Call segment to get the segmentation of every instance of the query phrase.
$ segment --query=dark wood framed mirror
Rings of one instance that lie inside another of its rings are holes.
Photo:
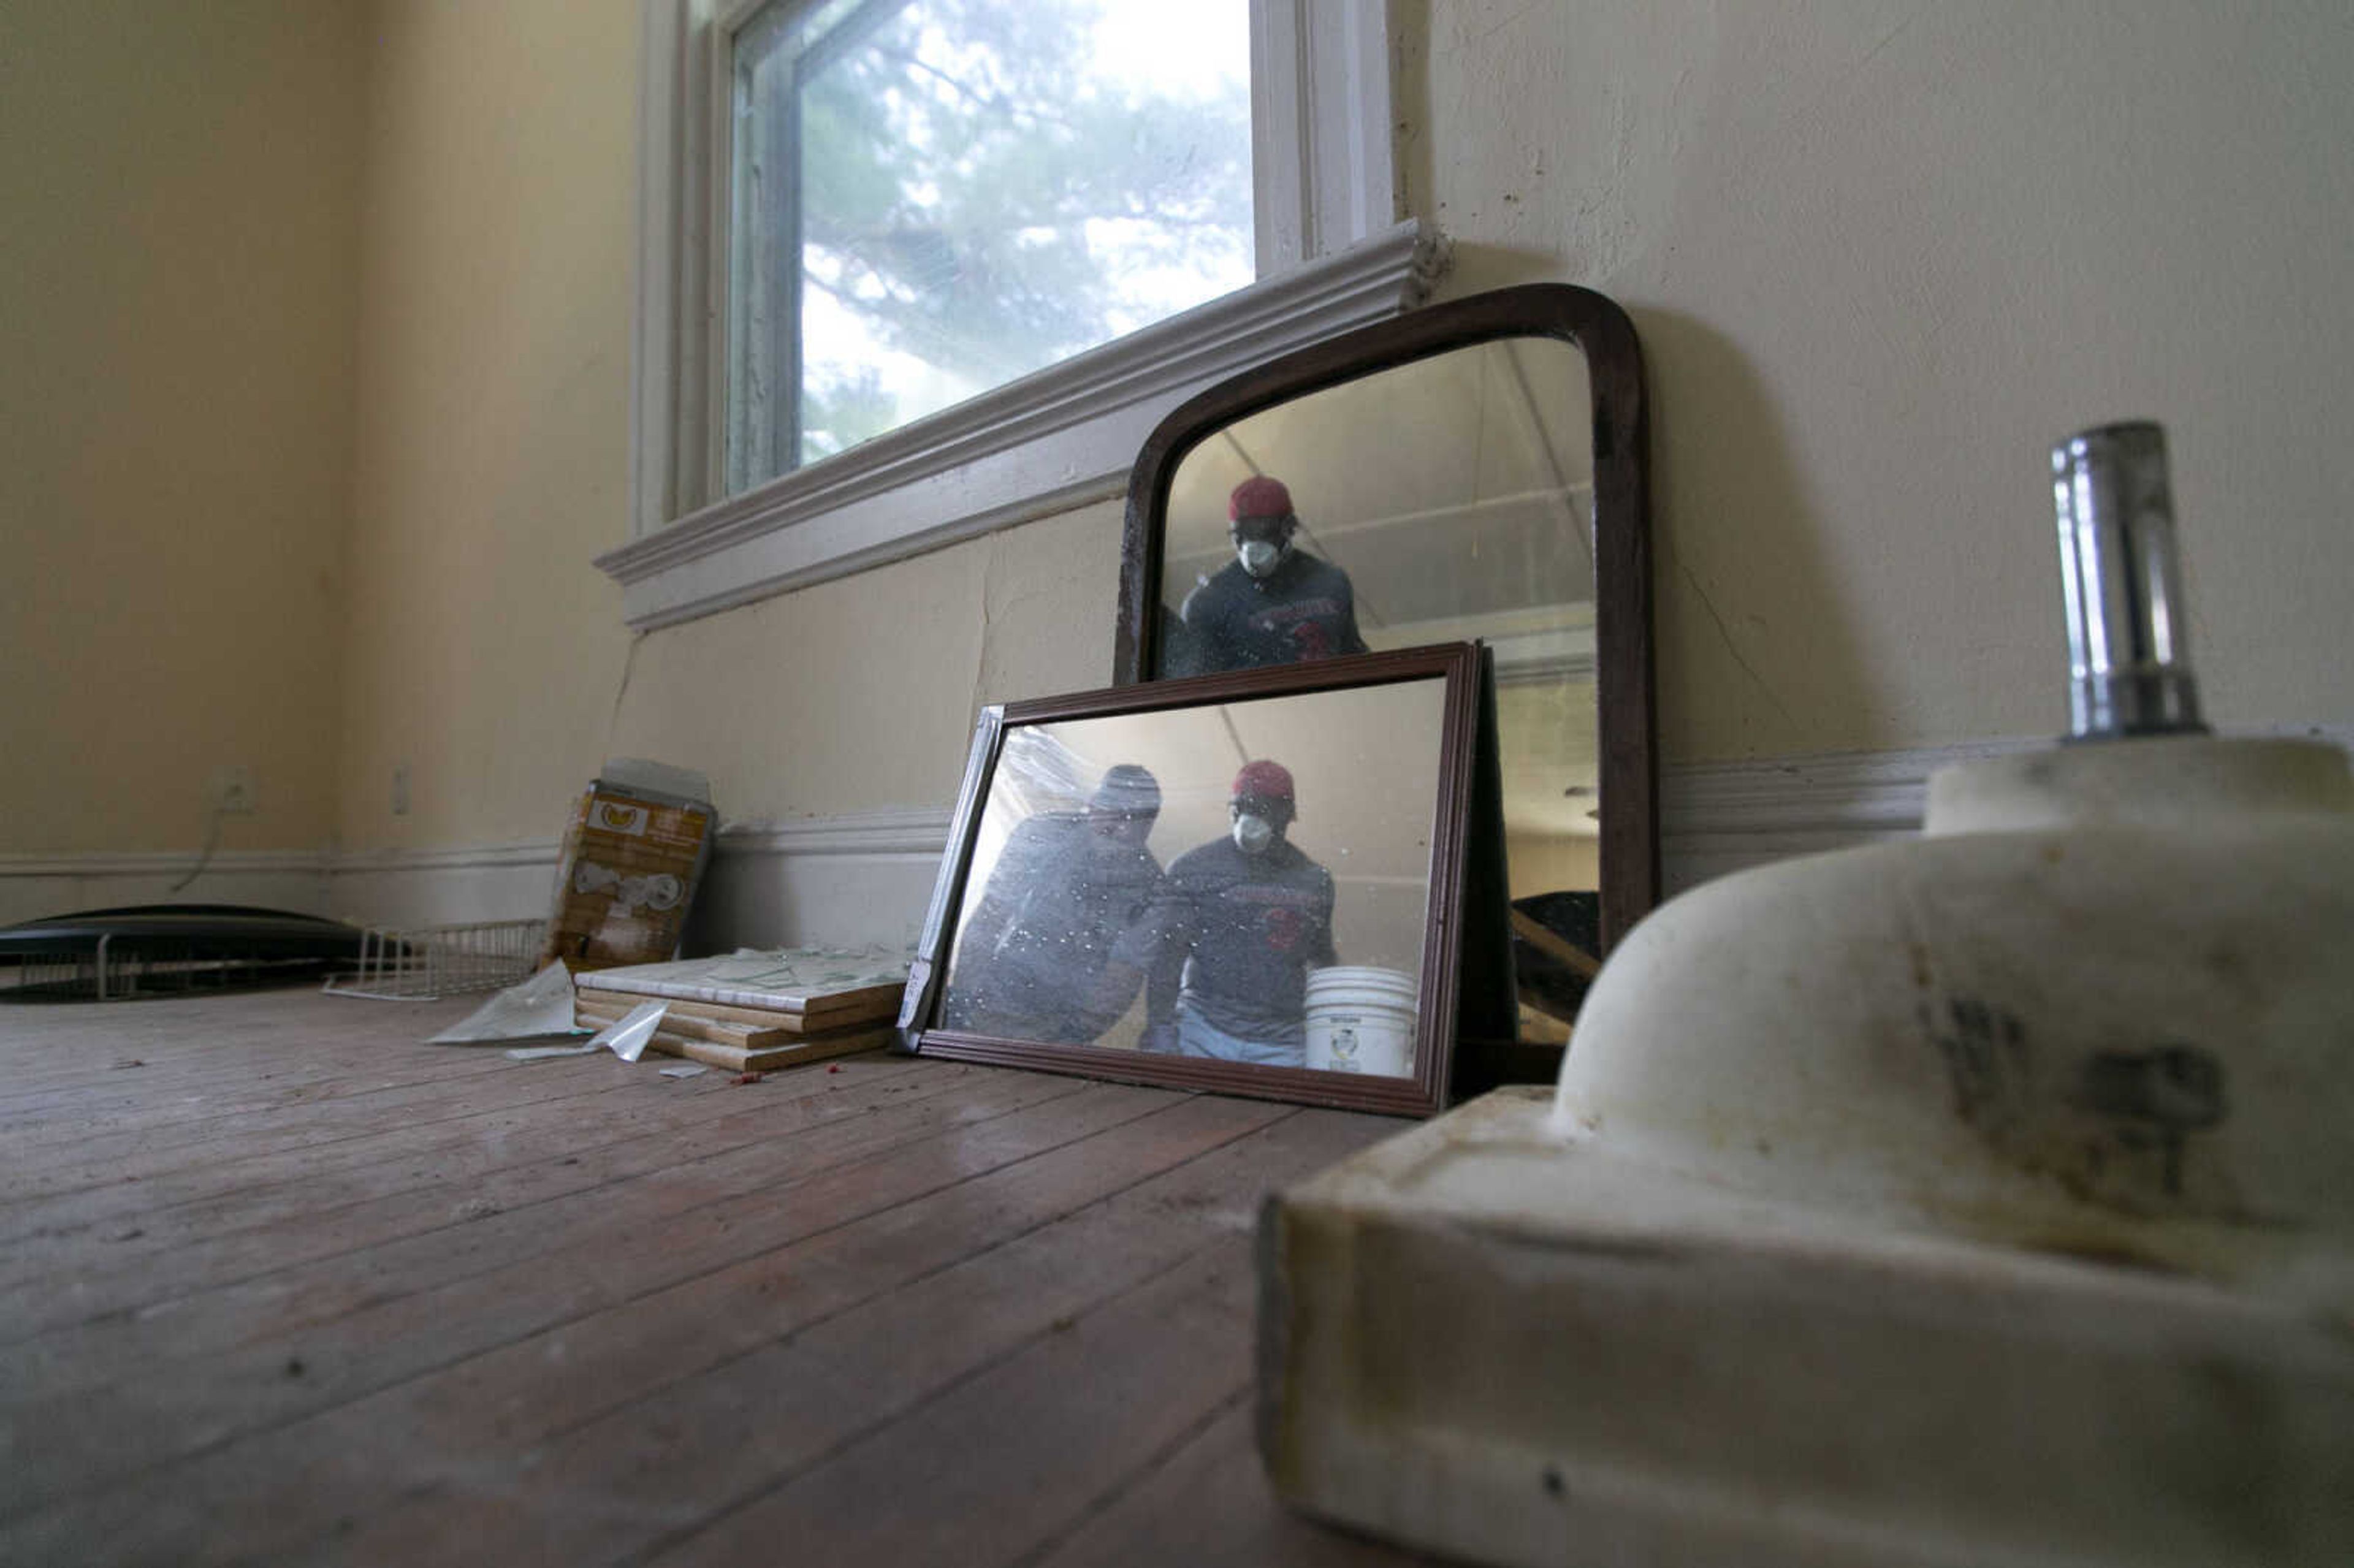
[[[1394,1114],[1431,1115],[1447,1103],[1457,1027],[1467,840],[1476,764],[1479,651],[1462,643],[1043,698],[982,710],[949,844],[898,1020],[905,1049],[958,1059]]]
[[[1640,353],[1631,322],[1607,297],[1577,287],[1541,283],[1439,304],[1292,353],[1195,396],[1155,429],[1133,470],[1127,503],[1113,679],[1122,684],[1463,639],[1485,642],[1494,661],[1506,863],[1522,1043],[1561,1045],[1600,958],[1657,900],[1659,885],[1645,397]]]

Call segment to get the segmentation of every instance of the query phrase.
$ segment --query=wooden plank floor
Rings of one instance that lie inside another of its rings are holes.
[[[869,1054],[733,1086],[718,1071],[680,1081],[605,1056],[513,1064],[495,1050],[418,1044],[469,1003],[397,1004],[280,991],[190,1000],[0,1009],[0,1563],[191,1564],[237,1562],[892,1564],[1403,1563],[1416,1559],[1288,1516],[1269,1497],[1250,1442],[1251,1229],[1260,1195],[1399,1128],[1386,1119]]]

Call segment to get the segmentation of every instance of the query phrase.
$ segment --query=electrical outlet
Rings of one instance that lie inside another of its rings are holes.
[[[396,765],[392,770],[390,792],[390,811],[395,816],[406,816],[410,808],[410,766],[404,761]]]
[[[224,814],[252,814],[257,810],[255,783],[251,769],[239,764],[215,768],[209,779],[208,791],[214,810]]]

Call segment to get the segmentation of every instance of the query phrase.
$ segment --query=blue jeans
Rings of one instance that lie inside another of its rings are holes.
[[[1189,1002],[1181,999],[1177,1007],[1179,1054],[1270,1065],[1297,1067],[1304,1065],[1304,1045],[1256,1042],[1232,1035],[1209,1024]]]

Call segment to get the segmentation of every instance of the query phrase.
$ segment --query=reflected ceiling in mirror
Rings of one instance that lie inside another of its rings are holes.
[[[1559,1042],[1607,941],[1649,908],[1657,885],[1639,360],[1625,316],[1600,295],[1542,285],[1431,308],[1292,355],[1199,397],[1155,432],[1131,481],[1117,679],[1150,680],[1477,638],[1493,655],[1507,859],[1526,1039]]]
[[[1204,673],[1352,651],[1351,631],[1374,650],[1484,637],[1505,667],[1591,673],[1593,663],[1592,475],[1584,355],[1575,344],[1542,338],[1475,344],[1350,382],[1225,425],[1178,463],[1168,503],[1161,594],[1166,634],[1159,675]],[[1235,511],[1288,503],[1294,523],[1269,571],[1255,577],[1238,555],[1236,535],[1249,527]],[[1337,588],[1347,595],[1347,616],[1299,609],[1302,599],[1331,599]],[[1381,432],[1378,455],[1364,450],[1367,432]]]

